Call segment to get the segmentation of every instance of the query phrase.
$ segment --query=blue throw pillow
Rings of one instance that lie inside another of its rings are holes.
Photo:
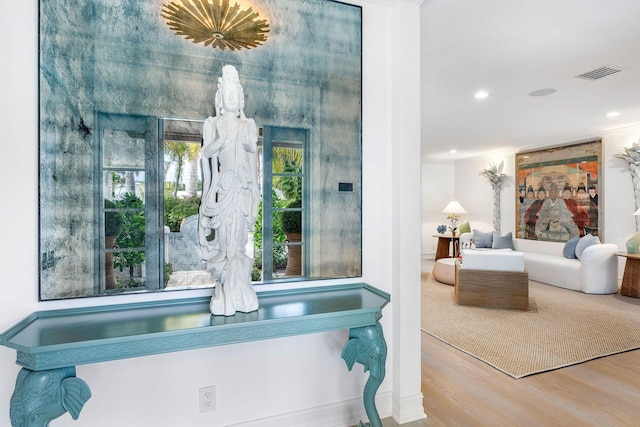
[[[575,253],[577,258],[581,260],[582,254],[587,247],[596,244],[600,244],[599,238],[590,234],[587,234],[579,240],[577,244]]]
[[[574,236],[566,242],[563,248],[563,255],[565,258],[572,259],[577,259],[576,252],[576,247],[580,239],[580,236]]]
[[[500,236],[497,232],[493,232],[492,237],[492,249],[510,249],[515,250],[513,243],[512,233],[510,232],[506,233],[504,236]]]
[[[475,229],[473,231],[474,240],[475,248],[492,248],[493,234],[492,232],[485,233]]]

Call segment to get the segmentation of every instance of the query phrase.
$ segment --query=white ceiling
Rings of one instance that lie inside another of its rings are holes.
[[[640,0],[425,0],[421,7],[422,141],[422,159],[456,159],[485,153],[577,141],[593,136],[601,136],[605,131],[640,124]],[[623,70],[593,82],[574,77],[603,66],[612,66]],[[558,92],[547,96],[531,97],[529,92],[552,87]],[[473,97],[480,88],[489,91],[490,97],[480,101]],[[621,112],[616,118],[607,118],[605,114],[613,110]],[[456,149],[458,153],[450,154],[449,149]]]

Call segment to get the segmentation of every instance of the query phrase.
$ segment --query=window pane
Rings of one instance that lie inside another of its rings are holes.
[[[144,199],[145,191],[145,174],[144,170],[117,171],[111,170],[105,170],[103,173],[103,193],[105,197],[111,200],[116,200],[120,199],[127,193],[138,195],[141,199]]]
[[[283,246],[287,248],[287,260],[285,272],[285,276],[290,277],[302,276],[303,255],[302,246],[303,245],[295,243],[300,241],[295,239],[301,237],[297,235],[288,234],[288,242],[292,243],[285,246]]]
[[[145,165],[145,135],[132,132],[109,130],[103,131],[103,167],[119,167],[140,168],[144,169]]]
[[[117,288],[135,288],[147,286],[144,274],[145,271],[144,264],[146,257],[144,250],[117,250],[113,254],[114,262],[114,266]]]
[[[206,271],[199,244],[198,229],[198,214],[202,192],[202,177],[200,161],[200,153],[202,137],[202,121],[164,120],[163,163],[164,187],[163,191],[164,199],[164,280],[163,287],[170,288],[187,287],[191,288],[212,285],[211,275]]]
[[[200,194],[202,189],[201,172],[199,159],[200,155],[200,143],[173,141],[165,141],[164,148],[164,194],[170,196],[179,197],[196,196]]]
[[[116,285],[118,289],[125,287],[137,287],[144,286],[144,270],[143,265],[146,259],[145,247],[146,235],[146,228],[145,207],[143,199],[134,193],[127,192],[121,195],[121,198],[111,201],[105,200],[105,235],[110,221],[117,218],[122,220],[122,227],[120,233],[116,236],[114,245],[111,249],[106,246],[111,240],[105,242],[105,263],[112,256],[115,271]],[[106,265],[105,274],[107,280],[106,289],[113,289],[113,283],[109,275],[110,265]],[[107,206],[115,206],[114,209]]]
[[[278,143],[273,149],[273,157],[272,161],[273,175],[273,187],[280,198],[286,201],[285,205],[289,202],[302,199],[302,152],[301,145],[297,143],[286,144],[282,143]],[[278,208],[275,198],[273,207]],[[283,144],[288,146],[282,146]]]
[[[200,154],[200,144],[192,142],[170,141],[165,141],[164,148],[164,215],[165,237],[165,282],[168,287],[211,285],[211,280],[207,274],[186,274],[192,272],[203,271],[204,264],[202,258],[198,238],[198,213],[201,200],[202,184],[199,158]]]
[[[282,228],[282,211],[272,211],[272,222],[273,238],[272,249],[273,277],[279,277],[284,276],[287,262],[287,247],[283,245],[286,240],[286,236]]]

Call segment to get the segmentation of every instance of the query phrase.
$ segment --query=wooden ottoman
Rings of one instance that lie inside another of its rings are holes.
[[[432,270],[432,274],[435,280],[445,284],[454,285],[455,277],[455,258],[441,258],[436,261]]]
[[[461,305],[467,305],[500,308],[505,308],[527,310],[529,305],[528,298],[528,271],[520,272],[470,269],[461,267],[459,263],[455,263],[455,294],[456,302]]]

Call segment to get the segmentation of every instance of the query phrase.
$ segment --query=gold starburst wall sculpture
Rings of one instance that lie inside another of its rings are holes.
[[[202,43],[213,48],[236,50],[255,48],[267,40],[266,35],[270,30],[266,19],[257,19],[259,14],[250,7],[243,11],[237,3],[230,7],[229,0],[176,0],[163,5],[161,15],[166,21],[169,27],[179,35],[184,36],[195,43]]]

